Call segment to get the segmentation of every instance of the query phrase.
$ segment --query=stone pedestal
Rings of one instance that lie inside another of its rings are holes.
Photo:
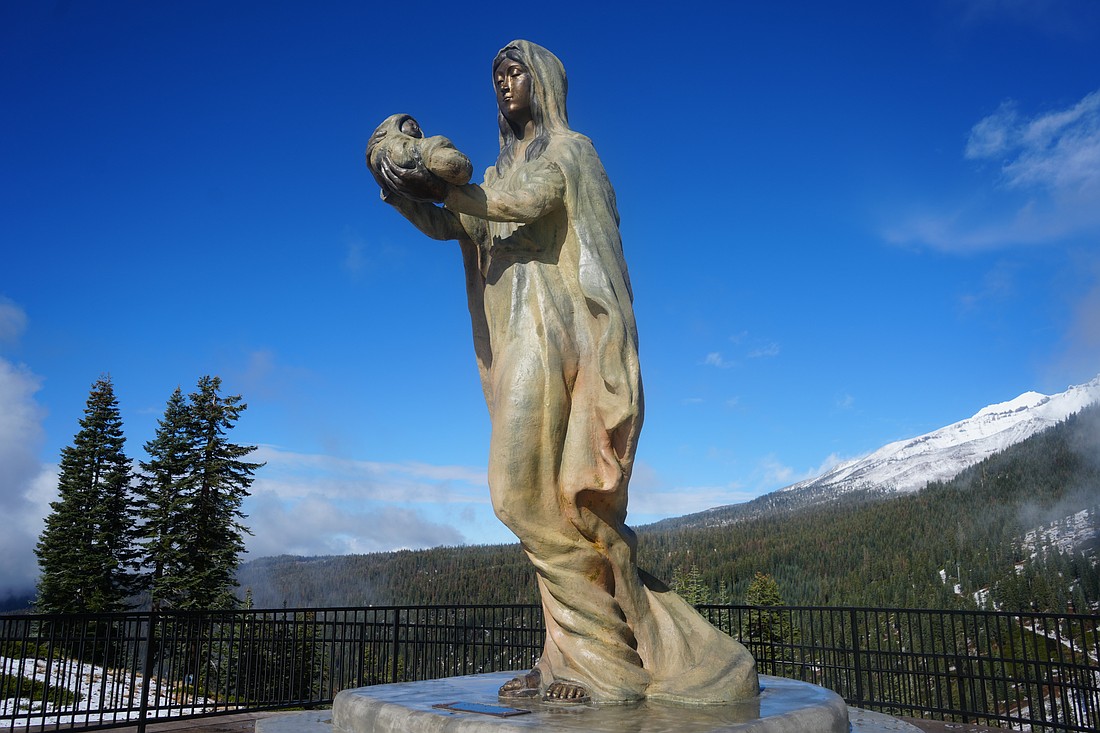
[[[580,705],[576,706],[548,705],[533,700],[526,703],[511,701],[504,707],[497,699],[496,690],[514,673],[495,673],[429,681],[374,686],[339,692],[331,712],[332,733],[530,733],[537,730],[570,733],[843,733],[919,733],[917,728],[880,714],[858,711],[849,724],[849,709],[838,695],[821,687],[784,678],[761,676],[762,695],[752,702],[728,705],[684,706],[648,701],[627,705],[599,706]],[[455,702],[526,710],[525,714],[502,717],[432,707]]]

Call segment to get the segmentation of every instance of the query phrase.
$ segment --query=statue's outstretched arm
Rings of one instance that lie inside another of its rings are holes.
[[[553,164],[545,164],[526,176],[522,187],[509,191],[486,188],[473,184],[450,187],[444,202],[446,209],[492,221],[528,223],[535,220],[555,210],[563,205],[566,185],[565,178],[558,166]]]
[[[450,240],[457,240],[467,236],[456,214],[448,210],[429,203],[413,201],[398,194],[389,193],[382,189],[382,199],[390,204],[423,233],[430,238],[441,241]]]

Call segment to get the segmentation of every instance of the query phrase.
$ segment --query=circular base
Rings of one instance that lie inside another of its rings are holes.
[[[760,676],[761,694],[750,702],[720,705],[680,705],[650,701],[623,705],[591,705],[563,706],[521,700],[499,701],[496,692],[500,685],[513,677],[515,673],[494,673],[421,682],[382,685],[343,691],[335,699],[332,710],[334,733],[440,733],[528,733],[535,730],[568,732],[611,733],[625,730],[640,733],[845,733],[849,732],[848,708],[837,694],[817,686],[785,678]],[[507,717],[432,707],[458,703],[489,712],[523,711]]]

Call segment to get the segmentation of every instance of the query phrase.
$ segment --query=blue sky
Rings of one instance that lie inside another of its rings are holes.
[[[658,12],[567,2],[541,7],[278,2],[103,2],[0,3],[0,514],[0,592],[34,582],[33,545],[55,490],[58,454],[73,438],[92,381],[109,372],[120,400],[131,456],[139,459],[172,390],[212,373],[250,405],[232,436],[267,459],[248,502],[251,555],[336,553],[511,540],[490,510],[484,472],[489,426],[474,366],[457,246],[425,240],[380,201],[362,159],[373,126],[395,111],[412,113],[428,134],[446,134],[482,169],[496,159],[496,123],[489,65],[498,47],[524,37],[554,50],[570,74],[570,122],[593,139],[617,191],[639,327],[647,412],[630,503],[634,524],[749,499],[896,440],[932,430],[1025,391],[1057,392],[1100,373],[1100,4],[1089,0],[664,4]]]

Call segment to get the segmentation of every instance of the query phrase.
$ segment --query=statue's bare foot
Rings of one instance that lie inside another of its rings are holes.
[[[581,704],[590,702],[591,698],[586,688],[582,685],[575,683],[563,681],[555,681],[549,685],[543,696],[543,701],[548,703],[567,704]]]
[[[538,695],[541,681],[541,673],[536,669],[532,669],[530,672],[516,677],[508,681],[498,689],[498,696],[501,698],[521,698],[534,697]]]

